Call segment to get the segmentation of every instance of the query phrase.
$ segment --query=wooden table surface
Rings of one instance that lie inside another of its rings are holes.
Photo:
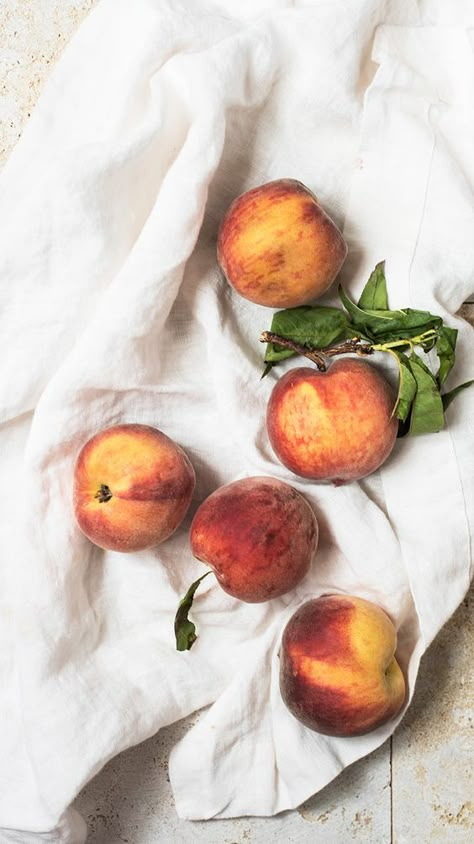
[[[288,843],[319,842],[323,844],[345,844],[352,841],[379,844],[422,844],[439,841],[451,844],[467,844],[474,841],[474,798],[470,775],[474,744],[473,740],[472,611],[473,589],[424,656],[412,705],[393,737],[374,753],[345,770],[332,784],[294,811],[269,819],[246,818],[226,821],[186,822],[176,818],[167,772],[167,759],[171,748],[194,719],[171,726],[110,762],[79,795],[75,804],[89,824],[88,844],[163,844],[197,842],[204,844],[257,844],[271,839]],[[74,30],[97,0],[0,0],[0,167],[20,136],[52,67]],[[464,305],[462,314],[474,325],[474,304]]]

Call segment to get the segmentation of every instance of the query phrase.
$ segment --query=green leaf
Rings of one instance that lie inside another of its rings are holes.
[[[391,313],[394,315],[390,318],[390,322],[380,323],[374,327],[373,334],[377,342],[388,342],[403,338],[411,339],[423,334],[432,328],[438,330],[442,325],[442,319],[425,311],[417,311],[410,309],[396,312],[380,312],[381,314],[386,313]]]
[[[267,362],[264,369],[262,374],[260,380],[262,380],[269,374],[275,364],[272,362]]]
[[[267,366],[273,367],[277,363],[293,356],[297,354],[297,352],[282,347],[276,344],[267,343],[264,361],[267,365],[263,371],[262,378],[266,376],[270,370]]]
[[[412,354],[409,360],[411,371],[416,381],[417,388],[412,407],[409,435],[418,435],[440,431],[444,425],[444,419],[443,404],[435,377],[416,354]]]
[[[369,316],[366,311],[358,307],[347,295],[341,285],[339,287],[339,296],[343,305],[348,313],[352,324],[353,324],[356,329],[364,330],[364,332],[370,339],[374,339],[368,327],[371,321]]]
[[[411,408],[407,418],[403,421],[399,420],[398,432],[397,433],[397,438],[403,438],[408,436],[410,430],[411,414]]]
[[[395,407],[395,415],[400,421],[405,422],[408,417],[415,397],[417,392],[417,381],[411,370],[409,360],[407,356],[401,352],[397,352],[396,356],[399,366],[399,386],[397,400]]]
[[[339,290],[339,296],[351,319],[352,324],[359,330],[363,330],[366,335],[375,342],[379,340],[386,342],[404,337],[411,338],[423,333],[431,328],[439,328],[442,324],[442,319],[428,312],[409,308],[395,311],[383,309],[377,310],[368,308],[362,309],[351,300],[340,285]]]
[[[439,367],[437,375],[437,380],[440,387],[444,383],[455,362],[455,350],[458,331],[443,325],[439,331],[436,343],[436,349],[439,360]]]
[[[188,619],[188,613],[191,608],[196,590],[202,581],[212,571],[207,571],[206,573],[193,582],[186,594],[180,602],[176,614],[174,624],[174,628],[176,640],[176,647],[178,651],[190,650],[197,638],[196,629],[195,625]]]
[[[474,384],[474,380],[471,380],[458,386],[442,396],[442,401],[444,410],[446,410],[449,406],[453,400],[460,392]]]
[[[388,309],[388,302],[385,272],[385,260],[378,263],[368,280],[365,286],[358,303],[358,307],[364,310],[369,308],[370,309],[384,310]]]
[[[347,328],[347,320],[344,313],[341,309],[321,306],[301,306],[301,307],[283,310],[275,313],[272,320],[271,331],[279,335],[314,349],[325,348],[343,335]],[[281,361],[292,356],[296,353],[275,344],[268,344],[265,356],[265,363]]]

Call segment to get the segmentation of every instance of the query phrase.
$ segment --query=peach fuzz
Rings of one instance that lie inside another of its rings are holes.
[[[362,360],[348,358],[335,361],[326,373],[307,367],[296,368],[286,373],[277,383],[272,392],[267,409],[267,428],[271,444],[279,460],[295,474],[315,480],[332,480],[337,485],[364,477],[377,469],[389,455],[395,443],[398,429],[397,419],[392,415],[395,398],[386,380],[374,366]]]
[[[171,439],[155,428],[140,424],[123,424],[104,429],[89,440],[79,453],[74,472],[74,510],[79,527],[92,542],[105,549],[126,552],[138,551],[161,543],[175,531],[185,516],[195,487],[195,474],[192,465],[183,450]]]
[[[369,732],[396,716],[405,702],[406,688],[404,676],[395,657],[397,638],[395,626],[383,610],[371,602],[353,596],[331,595],[311,600],[302,605],[291,618],[284,630],[280,654],[280,688],[283,700],[293,716],[310,729],[330,736],[355,736]]]
[[[262,602],[279,596],[293,589],[309,570],[318,542],[318,524],[312,509],[303,496],[287,484],[269,477],[252,477],[231,483],[218,489],[203,502],[196,513],[191,526],[191,545],[194,556],[211,566],[221,587],[228,593],[245,602]]]
[[[346,257],[347,247],[342,235],[334,223],[319,204],[314,194],[299,181],[292,179],[279,179],[255,188],[243,194],[233,202],[223,218],[218,235],[217,254],[218,262],[229,283],[244,297],[255,303],[276,308],[285,308],[299,306],[319,297],[326,291],[334,280]]]

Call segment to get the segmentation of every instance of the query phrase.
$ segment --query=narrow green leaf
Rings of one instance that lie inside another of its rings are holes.
[[[432,328],[438,328],[442,326],[442,321],[441,317],[433,315],[428,312],[408,308],[397,311],[368,311],[371,329],[376,338],[386,341],[400,337],[413,337],[421,334]]]
[[[442,318],[428,312],[409,308],[397,311],[384,311],[372,312],[373,317],[379,319],[379,323],[374,328],[375,336],[385,339],[387,334],[393,333],[406,337],[412,337],[423,333],[432,328],[438,328],[442,326]]]
[[[264,369],[262,374],[260,380],[263,380],[269,373],[272,369],[275,363],[271,362],[267,362]]]
[[[271,327],[272,332],[314,349],[324,348],[342,336],[347,328],[347,320],[343,311],[338,308],[319,306],[301,306],[301,307],[279,311],[273,315]],[[292,356],[296,353],[275,344],[268,344],[266,349],[265,362],[277,362]]]
[[[341,285],[339,287],[339,297],[349,316],[352,323],[356,329],[364,330],[365,335],[369,337],[369,339],[374,339],[374,338],[368,327],[370,323],[370,319],[365,311],[358,307],[347,295]]]
[[[439,360],[439,367],[437,375],[437,380],[440,387],[444,383],[455,362],[455,350],[458,331],[443,325],[439,331],[436,343],[436,349]]]
[[[395,414],[398,419],[404,423],[407,419],[409,414],[417,391],[417,382],[411,370],[409,359],[405,354],[398,352],[396,354],[399,366],[399,385],[397,401],[395,408]]]
[[[279,362],[298,354],[296,352],[282,347],[276,344],[268,343],[266,347],[264,362],[272,366]],[[265,369],[262,378],[268,374],[267,370]]]
[[[444,410],[446,410],[449,406],[453,400],[460,392],[474,384],[474,380],[471,380],[458,386],[442,396],[442,401]]]
[[[377,310],[368,308],[363,309],[356,305],[347,295],[342,287],[339,287],[339,296],[351,319],[352,324],[358,329],[362,329],[374,342],[381,341],[386,342],[404,337],[411,338],[423,333],[431,328],[439,328],[442,324],[442,319],[428,312],[409,308],[395,311],[383,309]]]
[[[384,310],[388,310],[388,302],[385,272],[385,260],[378,263],[369,278],[365,286],[358,303],[358,307],[364,310],[369,308],[371,309]]]
[[[176,647],[178,651],[190,650],[197,638],[196,629],[195,625],[188,619],[188,613],[191,608],[196,590],[202,581],[212,571],[208,571],[195,581],[194,581],[183,598],[180,602],[175,616],[174,627],[176,642]]]
[[[435,377],[416,354],[412,354],[409,360],[411,371],[416,381],[417,391],[413,401],[409,434],[418,435],[440,431],[444,425],[444,418],[443,405]]]

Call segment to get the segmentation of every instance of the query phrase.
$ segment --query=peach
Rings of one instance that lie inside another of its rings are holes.
[[[103,430],[91,438],[80,451],[74,470],[74,510],[79,527],[92,542],[105,549],[127,552],[136,551],[159,544],[169,537],[181,523],[187,511],[195,486],[195,471],[184,451],[172,440],[159,430],[143,424],[121,424]]]
[[[383,610],[373,603],[356,597],[340,595],[330,595],[310,600],[303,604],[290,619],[283,634],[280,656],[280,689],[283,700],[291,713],[304,725],[320,733],[333,736],[355,736],[369,732],[397,715],[405,700],[406,690],[404,676],[395,657],[397,638],[395,626]]]
[[[335,361],[326,373],[307,367],[292,369],[279,380],[273,390],[267,407],[267,428],[271,444],[279,460],[295,474],[315,480],[330,480],[339,484],[359,479],[376,470],[389,455],[395,443],[398,427],[397,419],[392,415],[395,399],[387,382],[377,369],[365,361],[348,358]]]
[[[281,595],[293,589],[308,571],[317,546],[318,536],[318,524],[312,509],[303,496],[287,484],[269,477],[252,477],[231,483],[218,489],[203,502],[195,514],[191,527],[191,545],[194,556],[211,566],[223,590],[245,602],[261,602]]]
[[[295,179],[279,179],[255,188],[236,198],[223,218],[218,235],[217,252],[218,262],[229,283],[244,297],[255,303],[276,308],[288,308],[305,304],[322,295],[335,279],[346,257],[347,247],[341,233],[310,190]]]

